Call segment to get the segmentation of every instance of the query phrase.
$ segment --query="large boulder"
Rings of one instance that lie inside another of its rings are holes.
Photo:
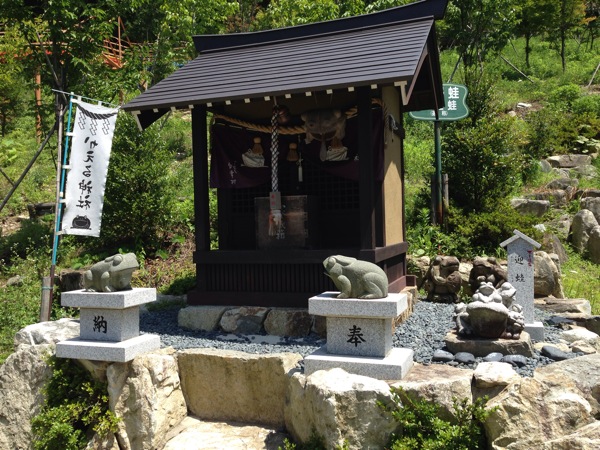
[[[583,327],[575,327],[565,331],[560,334],[560,338],[572,344],[573,343],[582,341],[586,344],[599,350],[600,350],[600,336],[597,334]]]
[[[582,395],[590,404],[592,408],[592,412],[596,417],[600,412],[600,354],[592,354],[558,362],[537,368],[534,373],[534,378],[552,386],[570,385],[574,385]]]
[[[44,400],[43,388],[52,375],[52,370],[45,361],[54,351],[54,345],[48,344],[42,344],[34,346],[21,345],[17,351],[10,355],[0,367],[0,449],[31,449],[32,436],[30,422],[31,418],[38,414],[41,410]]]
[[[224,313],[232,307],[224,306],[208,306],[190,306],[180,309],[178,313],[178,325],[183,328],[192,330],[209,331],[216,330],[219,326],[220,321]]]
[[[559,239],[563,241],[567,240],[571,229],[572,219],[569,214],[564,214],[559,217],[551,220],[548,224],[551,229],[555,232]]]
[[[181,351],[178,355],[179,371],[184,395],[190,413],[202,419],[211,420],[232,420],[279,427],[284,425],[283,413],[285,397],[289,381],[288,373],[298,365],[303,356],[293,353],[261,354],[251,354],[237,351],[202,348]]]
[[[520,380],[520,376],[516,372],[511,364],[502,362],[480,362],[477,366],[474,372],[474,386],[481,389],[491,388],[501,386],[502,388]]]
[[[576,193],[576,198],[596,197],[600,197],[600,189],[587,188],[585,189],[579,189]]]
[[[600,198],[596,197],[586,197],[581,200],[580,207],[582,209],[586,209],[592,212],[597,221],[600,223]]]
[[[573,218],[571,229],[571,241],[574,247],[579,253],[583,253],[586,251],[590,233],[594,227],[598,226],[598,222],[593,213],[586,209],[581,209]]]
[[[555,234],[546,232],[543,237],[541,250],[545,251],[549,254],[556,254],[558,258],[559,263],[559,267],[563,264],[568,261],[568,255],[564,246],[559,237]],[[565,237],[566,240],[566,234]]]
[[[588,243],[587,249],[590,260],[596,264],[600,264],[600,225],[593,227],[589,234]]]
[[[425,256],[417,257],[409,256],[408,261],[407,268],[408,274],[416,276],[416,285],[420,288],[423,284],[428,271],[431,265],[431,260],[429,256]]]
[[[511,206],[519,213],[523,215],[532,215],[537,217],[541,217],[549,211],[551,205],[548,200],[535,200],[519,198],[511,199]]]
[[[534,254],[534,296],[539,297],[553,296],[556,298],[563,298],[565,297],[562,285],[560,267],[560,263],[556,254],[549,254],[543,251],[536,251]]]
[[[561,155],[551,156],[545,159],[547,160],[553,168],[570,168],[587,165],[591,164],[592,160],[591,156],[583,154],[567,154]]]
[[[563,317],[582,319],[587,316],[591,315],[591,305],[588,299],[560,299],[552,297],[548,297],[546,298],[540,298],[535,300],[535,306],[540,309],[547,311],[555,315]]]
[[[596,421],[579,429],[574,433],[544,442],[540,449],[545,450],[585,450],[600,449],[600,421]]]
[[[269,308],[261,307],[247,307],[243,307],[230,309],[224,312],[220,320],[220,326],[224,331],[232,333],[249,334],[256,334],[262,331],[264,321],[269,311]]]
[[[281,308],[275,308],[270,310],[264,322],[264,326],[266,333],[270,335],[281,336],[299,337],[306,336],[310,333],[312,325],[312,318],[307,309]]]
[[[317,371],[307,377],[297,372],[292,375],[286,399],[285,414],[285,425],[296,441],[307,442],[314,433],[325,440],[326,448],[337,448],[347,443],[349,449],[383,449],[388,442],[389,435],[397,429],[397,423],[376,403],[381,402],[385,404],[390,403],[390,389],[386,382],[367,377],[347,373],[338,368],[325,371]]]
[[[567,190],[570,188],[577,188],[579,184],[579,180],[567,177],[559,178],[550,181],[546,186],[547,189],[556,189]]]
[[[535,200],[545,200],[549,201],[551,205],[556,207],[560,207],[564,206],[571,200],[575,193],[575,188],[569,188],[569,190],[557,189],[553,189],[544,191],[537,193],[533,196]]]
[[[126,363],[115,363],[108,366],[106,375],[108,382],[109,402],[110,408],[120,419],[117,437],[121,450],[150,450],[164,447],[167,432],[179,424],[187,415],[187,409],[181,387],[177,364],[173,349],[165,349],[154,353],[143,354]]]
[[[568,169],[570,177],[590,179],[590,180],[596,178],[598,174],[598,171],[594,165],[590,164],[588,165],[582,165],[569,169]]]
[[[487,404],[490,414],[484,425],[489,442],[492,449],[529,450],[533,448],[539,448],[547,441],[560,439],[575,433],[580,429],[594,422],[592,407],[573,383],[565,383],[561,387],[532,378],[523,378],[516,382],[511,384]]]
[[[470,403],[472,400],[472,393],[471,389],[473,378],[473,370],[456,368],[451,366],[437,364],[429,366],[415,364],[405,377],[401,381],[395,382],[392,386],[401,388],[412,398],[436,403],[440,408],[440,416],[448,420],[454,418],[453,400],[456,398],[460,401],[466,398]]]
[[[61,341],[74,338],[80,336],[80,327],[79,320],[67,318],[63,318],[55,321],[43,322],[32,324],[27,326],[16,333],[14,339],[15,350],[22,345],[28,346],[30,345],[51,344],[55,344]]]

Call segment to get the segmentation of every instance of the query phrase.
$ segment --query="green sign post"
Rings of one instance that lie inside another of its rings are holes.
[[[432,193],[435,200],[434,223],[443,224],[442,183],[441,150],[441,127],[440,125],[442,121],[453,121],[463,119],[469,115],[469,110],[466,104],[466,99],[468,92],[466,86],[457,84],[444,84],[443,86],[445,103],[444,107],[437,110],[437,115],[435,110],[426,110],[411,112],[409,114],[412,118],[419,120],[434,121],[435,137],[435,165],[436,169],[435,178],[435,182],[432,188]]]

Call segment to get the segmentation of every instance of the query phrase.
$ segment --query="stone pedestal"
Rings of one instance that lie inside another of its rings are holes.
[[[323,347],[305,358],[305,373],[309,375],[318,370],[325,370],[339,367],[351,373],[384,380],[398,380],[404,377],[413,364],[413,350],[392,348],[393,321],[407,309],[407,294],[389,294],[385,299],[337,299],[338,292],[326,292],[309,299],[309,314],[326,317],[327,335],[327,344]]]
[[[525,323],[524,331],[529,334],[531,338],[537,342],[544,342],[544,327],[542,321],[535,321],[532,323]]]
[[[459,352],[467,352],[472,354],[477,357],[484,357],[491,353],[497,352],[506,355],[520,355],[528,357],[533,356],[533,348],[529,334],[526,332],[522,332],[519,339],[490,339],[458,336],[455,330],[448,332],[445,338],[445,344],[449,351],[455,354]]]
[[[66,292],[61,295],[61,306],[80,307],[80,337],[60,342],[56,345],[56,357],[115,362],[126,362],[134,359],[137,355],[160,348],[160,337],[155,335],[139,335],[139,306],[156,300],[156,290],[151,288],[136,288],[131,290],[109,293],[87,292],[83,290]]]

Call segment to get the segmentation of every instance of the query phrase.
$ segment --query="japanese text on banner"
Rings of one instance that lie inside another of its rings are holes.
[[[105,187],[111,149],[118,108],[109,108],[78,101],[72,101],[78,104],[74,122],[73,134],[68,175],[65,192],[65,209],[62,221],[62,229],[65,234],[89,236],[100,236],[100,230]]]

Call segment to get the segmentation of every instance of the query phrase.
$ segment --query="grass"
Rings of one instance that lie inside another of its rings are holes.
[[[0,277],[4,282],[10,278],[19,275],[22,280],[22,284],[13,286],[3,286],[0,290],[0,364],[13,352],[15,333],[27,325],[38,322],[39,318],[41,301],[41,278],[49,275],[50,257],[48,250],[38,247],[28,247],[25,258],[14,258],[10,264],[3,264],[0,259]],[[69,316],[72,311],[67,309],[61,308],[57,296],[53,300],[52,318],[56,319]]]
[[[587,299],[590,303],[593,315],[600,315],[600,265],[591,262],[583,258],[572,250],[568,250],[569,259],[561,266],[564,293],[567,298],[580,298]]]

